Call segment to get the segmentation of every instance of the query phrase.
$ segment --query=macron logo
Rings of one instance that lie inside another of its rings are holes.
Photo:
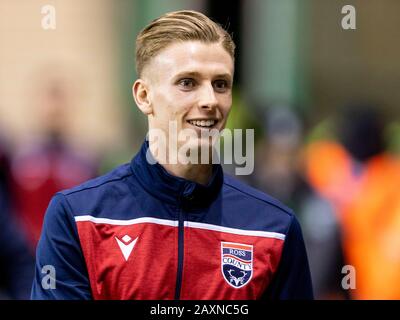
[[[132,240],[132,238],[128,235],[124,235],[121,240],[116,237],[115,238],[117,242],[126,261],[127,261],[138,239],[138,236],[136,239]]]

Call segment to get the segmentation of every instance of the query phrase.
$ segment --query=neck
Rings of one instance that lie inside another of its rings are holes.
[[[179,163],[175,164],[168,163],[168,161],[162,161],[162,159],[159,159],[158,152],[156,152],[157,148],[154,144],[150,144],[149,146],[152,155],[157,162],[164,167],[165,170],[172,175],[204,185],[208,184],[211,178],[212,174],[212,169],[213,167],[211,163],[207,164],[190,164],[192,163],[184,164]]]
[[[210,164],[207,165],[203,164],[190,164],[186,165],[174,164],[175,165],[167,164],[162,164],[163,167],[171,174],[175,176],[183,178],[203,185],[207,185],[211,178],[212,172],[212,165]]]

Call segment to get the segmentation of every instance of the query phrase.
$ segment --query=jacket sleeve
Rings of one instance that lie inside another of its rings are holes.
[[[59,193],[54,196],[49,205],[45,215],[41,236],[38,245],[36,253],[36,261],[35,274],[31,294],[31,299],[45,300],[50,299],[62,299],[73,300],[78,299],[82,300],[91,298],[90,286],[86,266],[80,245],[76,225],[65,196]]]
[[[312,284],[307,255],[300,225],[294,214],[286,237],[282,254],[278,269],[263,297],[264,299],[281,300],[305,300],[314,299]]]

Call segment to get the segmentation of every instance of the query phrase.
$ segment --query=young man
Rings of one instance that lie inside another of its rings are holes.
[[[33,284],[32,299],[309,299],[313,298],[308,262],[299,224],[291,211],[272,198],[239,182],[224,174],[219,164],[172,161],[182,159],[173,155],[184,146],[182,141],[174,141],[173,127],[178,134],[186,130],[197,133],[184,145],[188,153],[209,150],[211,146],[210,138],[202,136],[213,129],[220,131],[224,128],[232,102],[232,85],[234,69],[234,43],[227,32],[202,14],[192,11],[182,11],[165,14],[141,31],[137,39],[136,61],[139,78],[133,85],[133,95],[138,106],[148,118],[150,144],[146,141],[131,163],[121,166],[104,176],[55,195],[48,208],[37,253],[36,277]]]

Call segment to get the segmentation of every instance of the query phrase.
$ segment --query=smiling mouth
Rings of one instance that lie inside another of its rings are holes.
[[[217,124],[218,120],[212,119],[209,119],[205,120],[188,120],[187,122],[192,125],[201,128],[211,128],[215,126]]]

